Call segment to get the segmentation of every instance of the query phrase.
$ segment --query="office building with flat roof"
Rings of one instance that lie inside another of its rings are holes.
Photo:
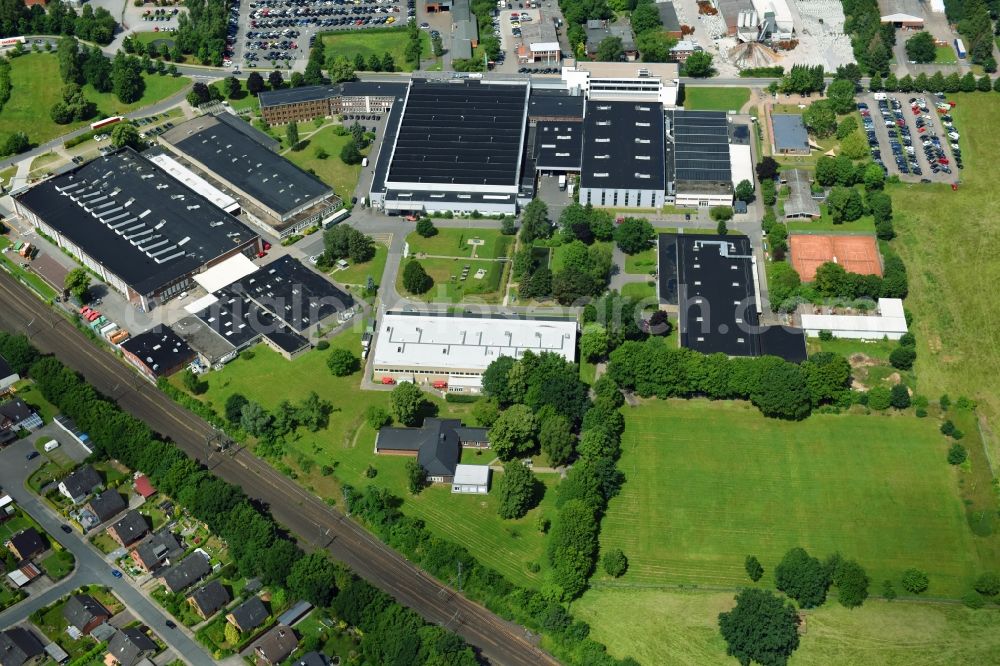
[[[605,62],[594,62],[580,61],[567,63],[562,70],[562,79],[571,92],[584,95],[588,100],[658,102],[665,109],[676,108],[680,84],[678,64],[673,63]]]

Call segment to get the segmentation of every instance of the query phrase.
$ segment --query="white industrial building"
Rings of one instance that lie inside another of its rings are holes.
[[[575,361],[577,328],[575,320],[552,318],[525,319],[488,316],[459,316],[402,312],[389,312],[383,316],[379,324],[372,363],[373,379],[377,382],[391,383],[405,381],[431,385],[451,392],[480,393],[482,374],[493,361],[502,356],[521,358],[528,350],[535,353],[552,352],[571,362]]]
[[[625,101],[658,102],[666,109],[676,108],[679,89],[679,66],[675,63],[581,62],[562,67],[562,79],[572,94],[581,94],[592,101]]]
[[[786,39],[791,38],[794,28],[793,16],[787,0],[752,0],[752,4],[756,14],[756,18],[760,21],[770,21],[771,25],[772,37],[778,39]]]
[[[490,478],[490,467],[485,465],[457,464],[452,482],[452,493],[465,494],[488,494]]]
[[[834,337],[841,338],[877,340],[884,339],[895,340],[899,339],[908,331],[902,300],[893,298],[879,298],[876,313],[865,315],[810,314],[801,314],[801,326],[808,336],[818,336],[821,331],[829,331]]]

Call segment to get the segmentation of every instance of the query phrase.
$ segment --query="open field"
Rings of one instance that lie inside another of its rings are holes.
[[[684,108],[690,110],[725,111],[735,110],[739,111],[750,99],[750,89],[745,87],[719,87],[685,86]]]
[[[305,170],[313,172],[318,178],[333,188],[341,199],[349,203],[359,180],[361,165],[346,165],[340,158],[341,149],[352,139],[350,135],[338,136],[335,132],[335,126],[331,125],[320,130],[302,140],[302,146],[299,150],[282,152],[283,156]],[[313,130],[308,124],[302,124],[299,134],[304,135]],[[321,148],[326,152],[327,157],[320,159],[315,152]],[[283,137],[284,131],[280,130],[276,133]]]
[[[58,125],[51,120],[48,110],[60,99],[62,84],[59,77],[58,62],[54,54],[31,53],[12,60],[12,97],[0,112],[0,142],[16,130],[26,132],[32,144],[42,144],[55,137],[86,125],[89,121]],[[110,93],[98,93],[89,85],[82,87],[86,97],[96,103],[98,108],[98,118],[125,113],[161,100],[181,90],[191,82],[188,78],[154,75],[144,75],[146,86],[143,96],[138,102],[126,105],[121,103]]]
[[[482,259],[489,259],[507,256],[513,237],[501,235],[500,230],[450,228],[438,228],[438,233],[428,238],[424,238],[415,232],[410,233],[406,238],[411,255],[420,253],[430,255],[468,258],[472,256],[473,246],[468,242],[475,239],[482,240],[483,244],[477,246],[476,257]]]
[[[996,314],[1000,308],[1000,293],[992,287],[1000,282],[1000,263],[996,251],[1000,238],[1000,230],[995,222],[1000,195],[996,187],[993,164],[1000,149],[1000,107],[992,97],[973,94],[960,94],[948,97],[958,103],[952,114],[962,134],[961,142],[966,167],[961,173],[962,181],[956,193],[945,185],[899,185],[890,187],[895,212],[894,223],[899,237],[892,244],[907,264],[910,288],[906,306],[914,315],[913,329],[917,338],[918,359],[915,368],[924,394],[934,397],[946,392],[954,396],[966,395],[976,400],[988,426],[987,437],[995,467],[1000,456],[1000,393],[996,390],[1000,367],[1000,328],[996,324]]]
[[[408,493],[404,467],[406,457],[374,455],[375,432],[364,421],[366,409],[373,404],[389,410],[389,391],[360,391],[360,373],[347,377],[334,377],[324,362],[329,351],[313,350],[289,362],[262,344],[257,346],[252,360],[236,359],[221,371],[204,376],[210,387],[202,397],[220,411],[228,395],[240,393],[272,410],[283,398],[298,403],[313,390],[333,404],[328,427],[314,434],[301,428],[289,441],[284,462],[300,484],[342,506],[341,484],[347,483],[359,488],[375,485],[388,488],[405,500],[403,512],[424,519],[431,531],[465,546],[481,561],[519,583],[539,586],[545,571],[543,537],[534,525],[538,511],[554,516],[554,493],[547,493],[540,506],[518,521],[502,521],[496,514],[496,490],[486,497],[451,495],[449,487],[431,487],[415,498]],[[471,423],[471,404],[448,403],[428,393],[439,414]],[[358,355],[362,322],[358,320],[358,328],[331,338],[331,348],[346,348]],[[465,462],[489,462],[491,454],[463,453]],[[525,566],[530,560],[542,564],[540,573],[530,573]],[[378,471],[374,479],[364,475],[369,464]],[[557,476],[539,476],[546,484],[555,484]],[[279,393],[270,389],[277,384],[286,387]],[[170,380],[180,389],[179,374]]]
[[[322,34],[322,40],[325,46],[326,57],[344,55],[352,62],[359,52],[367,62],[373,54],[381,60],[386,52],[390,53],[398,71],[412,71],[413,67],[405,60],[405,49],[407,42],[407,33],[405,27],[330,33]],[[430,39],[427,31],[421,31],[422,57],[429,57],[431,52]]]
[[[832,664],[899,666],[914,664],[941,666],[995,663],[1000,644],[1000,614],[995,610],[973,611],[962,606],[869,600],[862,607],[849,610],[834,602],[805,613],[807,631],[800,638],[800,646],[788,663],[792,666],[828,666]],[[663,664],[699,666],[711,664],[728,665],[738,663],[725,655],[725,644],[718,630],[717,615],[733,607],[733,593],[666,590],[619,590],[600,588],[588,592],[572,606],[573,613],[591,624],[593,638],[607,645],[610,653],[617,657],[633,656],[644,666]]]
[[[966,592],[975,576],[1000,564],[997,536],[975,538],[967,523],[958,493],[957,471],[945,462],[948,445],[933,419],[918,419],[910,416],[814,415],[799,424],[766,419],[748,404],[674,400],[649,402],[627,412],[620,467],[627,479],[621,494],[612,500],[602,528],[602,547],[621,547],[631,561],[621,585],[710,585],[736,587],[747,583],[742,563],[747,553],[757,554],[767,571],[763,582],[772,584],[772,569],[787,549],[800,545],[821,558],[837,551],[860,562],[873,580],[897,579],[911,565],[928,572],[931,586],[925,596],[957,598]]]

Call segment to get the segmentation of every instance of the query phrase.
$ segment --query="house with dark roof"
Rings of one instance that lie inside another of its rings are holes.
[[[298,640],[292,628],[285,625],[278,625],[268,632],[254,644],[253,652],[259,663],[272,665],[281,663],[292,654],[298,645]]]
[[[134,366],[151,381],[155,382],[161,377],[170,376],[183,368],[197,357],[195,353],[169,326],[163,325],[129,338],[120,345],[124,358]]]
[[[42,418],[18,397],[0,404],[0,431],[16,432],[21,429],[32,431],[43,426]]]
[[[98,522],[103,522],[108,520],[127,508],[127,503],[119,492],[115,489],[107,489],[93,497],[85,504],[84,508],[96,517]]]
[[[105,662],[109,666],[135,666],[144,659],[151,656],[157,652],[159,648],[151,638],[137,628],[131,628],[117,631],[109,641]]]
[[[328,658],[323,654],[315,651],[311,651],[303,655],[293,662],[293,666],[329,666],[330,662]]]
[[[601,42],[609,38],[617,38],[621,40],[625,60],[630,61],[637,60],[638,54],[635,38],[630,26],[626,24],[616,24],[606,20],[594,19],[587,21],[585,27],[587,56],[592,59],[596,57]]]
[[[76,504],[83,502],[90,494],[103,487],[103,481],[95,469],[89,465],[84,465],[73,472],[62,480],[58,485],[59,492]]]
[[[169,565],[171,561],[183,555],[184,549],[173,533],[165,529],[146,538],[130,551],[130,557],[137,566],[147,573],[153,573],[163,566]]]
[[[34,632],[23,627],[13,627],[0,633],[0,666],[31,666],[44,662],[46,657],[44,646]]]
[[[5,547],[20,560],[28,560],[40,554],[49,548],[45,540],[35,528],[31,527],[23,530],[13,535],[9,540],[4,543]]]
[[[216,580],[214,580],[198,588],[188,597],[187,601],[203,619],[207,619],[225,606],[231,600],[231,596],[226,588]]]
[[[90,595],[82,594],[71,595],[63,607],[62,613],[68,624],[74,627],[83,634],[88,635],[94,628],[110,619],[111,614],[103,605]]]
[[[123,547],[128,547],[140,540],[142,537],[149,533],[149,526],[145,517],[136,511],[132,510],[125,514],[119,521],[108,527],[107,532],[110,537],[116,542]]]
[[[249,632],[264,624],[269,616],[269,613],[266,607],[259,597],[253,596],[246,601],[229,612],[226,616],[227,621],[243,633]]]
[[[806,156],[810,155],[810,148],[807,131],[802,114],[785,114],[773,113],[771,117],[773,144],[773,150],[776,155],[801,155]]]
[[[375,447],[375,454],[414,456],[427,473],[427,480],[431,482],[452,483],[462,448],[489,448],[488,429],[464,427],[458,419],[426,418],[421,428],[382,427],[377,435]]]
[[[161,583],[172,593],[180,592],[209,574],[211,570],[208,558],[200,552],[196,551],[179,563],[165,570],[160,576]]]

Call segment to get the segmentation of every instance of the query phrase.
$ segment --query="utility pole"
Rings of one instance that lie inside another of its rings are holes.
[[[462,562],[457,560],[458,578],[458,588],[459,592],[462,592]]]

